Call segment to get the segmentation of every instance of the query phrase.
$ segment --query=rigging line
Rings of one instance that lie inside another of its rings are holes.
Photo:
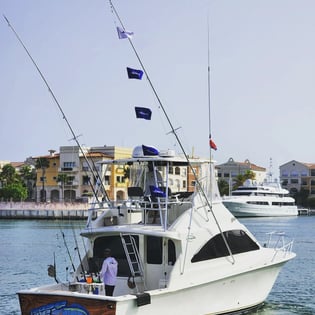
[[[140,64],[142,69],[144,72],[151,88],[158,102],[160,107],[162,110],[171,129],[170,133],[173,133],[182,151],[193,174],[200,189],[202,190],[204,197],[206,197],[206,196],[199,182],[198,181],[196,172],[192,166],[189,160],[189,158],[180,140],[175,128],[174,128],[172,123],[159,97],[155,88],[141,59],[131,39],[128,36],[128,40]],[[111,0],[109,0],[113,13],[116,15],[123,29],[125,29],[124,25],[115,8],[113,5]]]
[[[212,208],[206,195],[199,181],[195,170],[189,160],[189,158],[180,140],[175,128],[174,128],[172,123],[156,91],[145,67],[132,41],[128,36],[127,38],[145,74],[151,88],[167,120],[171,129],[171,133],[173,133],[181,149],[190,168],[196,180],[197,185],[205,199],[210,210],[212,210]],[[109,0],[113,13],[115,14],[121,25],[124,30],[126,28],[125,27],[113,4],[111,0]]]
[[[85,253],[85,255],[88,259],[88,252],[86,247],[85,240],[81,234],[81,241],[82,241]]]
[[[7,23],[10,29],[12,30],[20,44],[21,44],[28,56],[37,70],[40,76],[48,89],[48,90],[57,106],[62,115],[62,116],[66,123],[75,141],[79,148],[81,153],[86,161],[90,170],[93,175],[93,176],[96,180],[98,175],[99,178],[100,176],[96,170],[93,170],[86,156],[86,155],[77,138],[78,138],[75,134],[61,106],[46,79],[39,67],[33,58],[21,39],[9,21],[5,15],[3,15],[3,16]],[[108,202],[109,198],[104,187],[105,195]],[[99,200],[97,196],[96,197],[98,203],[100,201]],[[95,174],[96,171],[97,177]]]
[[[212,209],[212,205],[209,200],[198,178],[195,170],[191,163],[187,154],[171,121],[156,91],[145,67],[130,37],[127,37],[128,40],[139,62],[141,67],[145,74],[149,84],[162,110],[171,129],[171,131],[174,135],[182,151],[190,169],[196,181],[197,186],[199,190],[204,198],[208,207],[223,238],[233,260],[235,261],[226,241],[222,230],[218,221]],[[120,23],[123,29],[125,30],[125,27],[111,0],[109,1],[112,11],[116,16]]]
[[[85,270],[83,265],[81,256],[78,244],[76,235],[73,224],[71,222],[71,226],[75,242],[76,247],[75,249],[77,250],[80,263],[82,274],[83,272],[83,276],[86,283],[86,277]]]
[[[105,188],[103,180],[101,176],[100,177],[100,174],[98,178],[96,178],[95,185],[100,184],[101,188],[101,191],[105,194],[103,195],[107,196],[106,188]],[[91,155],[91,160],[93,167],[98,174],[99,174],[94,160],[93,161],[93,157]],[[98,191],[100,190],[98,188],[97,191],[94,187],[93,190],[96,194],[97,192]],[[90,184],[91,182],[89,178]],[[105,177],[105,174],[104,175]]]

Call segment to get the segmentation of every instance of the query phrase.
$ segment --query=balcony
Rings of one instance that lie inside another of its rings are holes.
[[[78,186],[79,184],[80,183],[76,180],[72,180],[74,181],[68,181],[64,184],[64,188],[65,187],[73,186],[71,187],[75,186]]]
[[[60,167],[62,168],[58,168],[58,172],[78,172],[79,170],[79,168],[77,167]]]
[[[120,188],[126,188],[127,187],[127,183],[122,183],[116,182],[115,187]]]

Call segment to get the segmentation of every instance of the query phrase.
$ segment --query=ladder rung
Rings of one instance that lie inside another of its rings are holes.
[[[141,277],[143,282],[144,282],[143,273],[143,267],[142,267],[138,251],[133,236],[128,234],[124,235],[125,234],[121,234],[121,237],[123,245],[128,262],[130,270],[132,275],[135,276]]]

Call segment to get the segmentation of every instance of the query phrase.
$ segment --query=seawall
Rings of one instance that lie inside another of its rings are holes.
[[[85,220],[88,216],[89,203],[57,203],[23,202],[0,202],[0,219],[74,219],[72,220],[79,219]]]

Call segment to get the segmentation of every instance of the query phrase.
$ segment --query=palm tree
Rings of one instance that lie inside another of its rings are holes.
[[[64,201],[64,189],[65,183],[66,183],[68,179],[68,175],[65,173],[59,173],[57,176],[56,181],[61,184],[62,194],[62,201]]]
[[[233,187],[233,190],[237,189],[238,187],[243,185],[246,180],[251,179],[249,180],[253,180],[257,177],[256,176],[254,172],[250,170],[245,170],[247,171],[243,174],[240,174],[236,176]]]
[[[229,185],[225,180],[221,179],[219,179],[218,182],[218,186],[221,197],[222,196],[226,195],[227,197],[229,194]]]
[[[33,195],[33,186],[36,179],[36,175],[33,169],[28,165],[23,165],[20,170],[20,175],[22,180],[27,188],[28,194],[28,199],[31,200]]]
[[[35,168],[37,169],[41,169],[42,171],[41,181],[42,183],[42,188],[41,192],[40,197],[41,202],[45,202],[46,200],[45,184],[45,172],[46,170],[49,166],[49,161],[48,159],[44,157],[41,157],[36,160]]]
[[[2,183],[2,186],[19,182],[19,176],[17,173],[15,168],[10,164],[5,164],[7,165],[4,165],[0,173],[0,179]]]

